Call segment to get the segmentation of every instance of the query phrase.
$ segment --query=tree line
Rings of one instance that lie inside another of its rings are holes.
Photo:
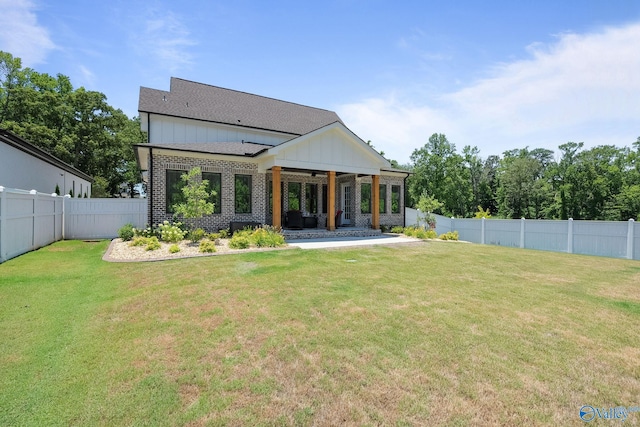
[[[95,91],[88,91],[84,87],[74,88],[68,76],[59,74],[55,76],[22,67],[21,59],[13,57],[10,53],[0,51],[0,127],[9,130],[94,178],[91,197],[118,197],[125,194],[132,197],[136,192],[136,184],[141,180],[131,145],[146,142],[146,137],[140,130],[139,118],[128,118],[121,110],[108,105],[105,94]]]
[[[534,149],[524,148],[505,151],[501,157],[493,155],[481,158],[477,147],[465,146],[461,152],[442,134],[437,133],[432,135],[424,146],[413,151],[410,164],[403,166],[413,172],[408,181],[408,205],[415,204],[422,198],[436,199],[441,207],[436,212],[447,216],[471,217],[488,213],[493,216],[503,218],[608,220],[638,219],[640,215],[640,137],[628,147],[617,147],[613,145],[602,145],[586,150],[583,143],[570,142],[560,145],[558,157],[552,150],[538,148]]]

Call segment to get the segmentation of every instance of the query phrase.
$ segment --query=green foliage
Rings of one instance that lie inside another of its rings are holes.
[[[404,227],[400,226],[393,226],[391,229],[391,233],[400,234],[402,234],[404,231]]]
[[[277,247],[285,245],[285,241],[284,237],[280,231],[272,227],[266,226],[254,230],[250,237],[251,241],[258,247]]]
[[[156,236],[148,237],[144,237],[138,236],[140,237],[136,237],[131,241],[130,246],[135,247],[144,246],[147,251],[151,251],[159,249],[161,246],[159,241]]]
[[[176,215],[181,215],[187,219],[192,219],[197,224],[198,220],[205,215],[209,215],[213,213],[215,208],[214,204],[210,201],[216,193],[213,190],[209,191],[209,181],[201,179],[201,169],[198,167],[194,167],[187,173],[182,175],[181,178],[184,183],[182,190],[184,197],[183,201],[173,206],[173,210]]]
[[[160,239],[165,242],[176,243],[184,239],[186,232],[180,228],[182,224],[178,222],[174,223],[170,223],[169,221],[164,221],[163,223],[158,225],[159,235],[160,233]]]
[[[474,216],[475,219],[487,218],[487,219],[491,218],[491,215],[488,208],[485,210],[484,211],[481,205],[478,205],[477,209],[478,209]]]
[[[418,216],[418,221],[428,224],[430,228],[435,228],[436,222],[436,218],[433,212],[441,208],[443,204],[433,197],[428,195],[427,193],[423,193],[420,197],[416,206],[419,211]]]
[[[206,233],[202,228],[198,228],[188,232],[188,238],[191,242],[196,243],[202,240],[204,237]]]
[[[237,231],[229,241],[229,247],[233,249],[246,249],[250,247],[251,242],[249,236],[248,236],[240,231]]]
[[[207,236],[208,239],[214,241],[222,238],[220,232],[215,232],[213,233],[209,233]]]
[[[458,231],[451,231],[453,232],[449,232],[441,234],[438,238],[442,240],[452,240],[456,241],[460,238],[459,237]]]
[[[120,238],[124,241],[130,241],[134,236],[134,228],[132,224],[131,223],[127,223],[119,229],[118,234]]]
[[[437,237],[435,230],[431,229],[427,229],[422,226],[409,226],[404,228],[403,232],[406,236],[411,237],[415,237],[421,239],[433,239]]]
[[[60,189],[58,184],[56,184],[55,188],[55,192],[54,190],[55,194],[57,194],[59,197],[60,193]]]
[[[159,237],[159,231],[157,227],[153,227],[147,226],[146,228],[142,229],[133,228],[134,236],[137,237],[150,237],[154,236]]]
[[[17,134],[51,154],[95,178],[93,197],[120,195],[122,183],[132,188],[140,179],[131,145],[145,142],[146,138],[140,129],[139,119],[130,119],[120,110],[109,105],[104,94],[94,91],[88,91],[82,87],[74,89],[68,77],[61,74],[53,76],[23,67],[19,58],[15,58],[9,53],[0,51],[0,123],[2,127]]]
[[[172,244],[168,249],[171,254],[177,253],[180,252],[180,247],[176,244]]]
[[[220,234],[220,238],[227,239],[225,238],[229,238],[230,234],[230,230],[228,228],[226,229],[221,229],[217,232]]]
[[[212,253],[216,252],[215,243],[214,241],[208,240],[202,240],[199,245],[199,251],[203,253]]]

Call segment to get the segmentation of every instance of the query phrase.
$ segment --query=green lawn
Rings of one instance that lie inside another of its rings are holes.
[[[0,426],[252,425],[585,425],[579,417],[580,406],[640,406],[640,262],[457,243],[429,242],[412,245],[312,251],[290,250],[145,263],[108,263],[100,260],[109,242],[61,242],[0,264]],[[630,413],[625,425],[640,425],[640,413]],[[618,421],[597,420],[588,425],[612,425]]]

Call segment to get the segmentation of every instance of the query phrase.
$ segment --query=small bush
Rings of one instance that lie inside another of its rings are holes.
[[[204,237],[206,233],[202,228],[199,228],[192,230],[188,233],[188,237],[191,242],[196,243],[202,240]]]
[[[174,244],[169,247],[169,252],[173,254],[176,253],[180,252],[180,249],[178,245],[176,244]]]
[[[404,228],[404,234],[409,237],[415,237],[415,235],[417,231],[419,228],[415,226],[409,226]]]
[[[279,231],[272,227],[264,226],[264,227],[256,229],[250,236],[252,242],[258,247],[277,247],[285,245],[285,240],[283,235]]]
[[[250,241],[249,237],[244,234],[240,231],[239,231],[234,234],[234,236],[230,239],[229,243],[229,247],[233,249],[245,249],[250,247]]]
[[[148,226],[144,229],[139,229],[133,228],[134,236],[137,237],[152,237],[154,236],[159,237],[159,233],[157,227],[151,228],[153,227]]]
[[[147,244],[145,248],[147,251],[151,251],[155,250],[160,249],[161,246],[159,241],[157,237],[154,236],[149,238]]]
[[[186,232],[181,229],[182,224],[178,222],[173,224],[168,221],[164,221],[163,223],[158,225],[161,240],[172,243],[176,243],[184,239]]]
[[[449,232],[441,234],[439,237],[439,239],[444,240],[452,240],[456,241],[459,240],[459,233],[456,231],[452,231],[454,232]]]
[[[218,233],[209,233],[207,237],[208,239],[213,241],[217,240],[221,238],[221,235],[218,231]]]
[[[133,239],[129,245],[132,246],[145,246],[145,249],[149,251],[155,250],[160,248],[161,246],[156,236],[146,237],[138,236]]]
[[[426,238],[429,239],[433,239],[437,238],[437,234],[435,230],[433,229],[428,229],[426,232]]]
[[[134,228],[132,224],[131,223],[127,223],[119,229],[118,234],[120,238],[124,241],[130,241],[134,236]]]
[[[202,240],[199,245],[199,251],[203,253],[211,253],[216,252],[215,243],[214,241],[208,240]]]
[[[220,238],[227,239],[225,238],[229,238],[230,232],[230,230],[228,229],[220,229],[218,232],[220,236]]]
[[[399,234],[403,234],[404,232],[404,227],[400,226],[395,226],[391,228],[391,233]]]

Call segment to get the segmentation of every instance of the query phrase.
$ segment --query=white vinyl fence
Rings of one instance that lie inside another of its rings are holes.
[[[50,194],[38,193],[34,190],[29,191],[0,187],[0,263],[29,251],[37,249],[59,240],[68,239],[83,239],[112,238],[117,237],[119,228],[130,222],[136,227],[145,227],[147,218],[147,199],[75,199],[68,196],[62,197]]]
[[[458,231],[460,240],[483,244],[488,244],[589,255],[640,260],[640,225],[632,219],[626,222],[606,221],[562,220],[534,220],[524,219],[516,220],[494,219],[457,219],[436,215],[436,232],[440,234],[451,231]],[[406,225],[418,224],[418,210],[406,208]]]

